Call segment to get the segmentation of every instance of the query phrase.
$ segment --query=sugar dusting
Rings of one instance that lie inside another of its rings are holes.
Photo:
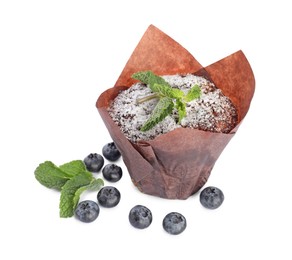
[[[189,74],[185,76],[178,75],[162,76],[173,88],[178,88],[187,93],[190,88],[196,84],[200,86],[202,94],[200,98],[187,103],[186,111],[188,116],[181,120],[181,124],[177,124],[178,119],[178,115],[176,110],[153,128],[147,132],[143,132],[139,130],[149,117],[158,101],[157,99],[153,99],[140,104],[135,103],[137,99],[151,94],[152,92],[145,84],[137,83],[126,90],[121,92],[113,101],[108,109],[110,115],[114,121],[129,140],[135,142],[142,140],[150,140],[160,135],[180,127],[187,127],[207,131],[225,133],[229,133],[235,126],[237,122],[237,113],[236,109],[228,97],[224,96],[220,89],[216,88],[214,84],[202,77]]]

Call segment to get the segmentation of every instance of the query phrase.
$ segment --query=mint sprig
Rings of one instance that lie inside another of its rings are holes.
[[[82,160],[76,160],[64,164],[58,167],[50,161],[46,161],[38,166],[35,171],[35,176],[38,181],[43,185],[48,188],[53,188],[61,191],[60,201],[59,205],[60,213],[60,217],[64,218],[73,216],[76,207],[79,201],[81,193],[87,190],[99,190],[104,184],[103,180],[94,178],[91,172],[87,171],[87,170]]]
[[[142,82],[148,86],[152,91],[154,93],[149,96],[141,98],[136,102],[139,103],[144,102],[153,98],[158,98],[159,100],[152,113],[150,117],[141,128],[140,130],[145,132],[153,128],[157,124],[165,119],[169,115],[172,113],[174,108],[178,110],[178,124],[186,115],[186,103],[199,98],[201,94],[201,90],[198,85],[194,85],[186,94],[180,89],[173,88],[161,77],[157,75],[150,71],[145,71],[143,72],[138,72],[132,75],[132,78],[136,79]]]

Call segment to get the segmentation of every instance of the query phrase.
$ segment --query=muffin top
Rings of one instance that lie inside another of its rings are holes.
[[[152,90],[142,83],[137,83],[133,85],[128,89],[120,92],[118,96],[113,100],[108,109],[109,113],[113,120],[120,128],[128,140],[135,142],[143,140],[146,141],[151,140],[158,136],[166,133],[180,127],[186,127],[206,131],[221,133],[228,133],[237,125],[237,112],[235,107],[229,98],[224,95],[221,90],[217,88],[214,84],[203,77],[188,74],[186,75],[171,75],[162,77],[171,87],[179,89],[186,93],[195,85],[199,86],[201,90],[201,95],[199,99],[192,100],[186,104],[186,116],[178,124],[178,112],[174,109],[172,113],[151,129],[145,132],[140,131],[143,124],[147,121],[159,99],[154,99],[138,104],[137,99],[152,94]]]

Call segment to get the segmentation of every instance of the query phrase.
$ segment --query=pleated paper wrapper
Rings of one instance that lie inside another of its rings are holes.
[[[154,26],[150,25],[137,45],[121,73],[114,86],[101,94],[96,103],[97,108],[113,140],[120,151],[133,183],[141,192],[159,197],[171,199],[186,199],[204,186],[218,158],[228,143],[235,134],[249,109],[255,88],[255,81],[253,73],[248,61],[241,50],[234,53],[204,68],[184,47]],[[118,126],[112,119],[108,112],[108,108],[110,104],[120,91],[131,87],[136,81],[130,77],[134,72],[150,70],[159,75],[192,74],[203,76],[214,83],[216,87],[222,90],[223,94],[230,98],[238,112],[238,124],[229,134],[217,133],[181,127],[148,141],[140,141],[134,144],[126,138]]]

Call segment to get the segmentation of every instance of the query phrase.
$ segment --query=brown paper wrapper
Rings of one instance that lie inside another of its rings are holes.
[[[133,182],[143,193],[170,199],[186,199],[200,189],[206,182],[216,161],[237,130],[241,122],[248,111],[255,89],[255,79],[250,66],[242,51],[237,52],[204,68],[188,51],[163,32],[151,25],[145,33],[129,59],[114,87],[103,92],[98,99],[96,105],[101,116],[111,136],[121,153],[126,166]],[[217,87],[221,89],[223,93],[231,99],[238,112],[238,125],[228,134],[210,132],[187,128],[179,128],[158,137],[150,141],[141,141],[137,143],[130,142],[119,129],[110,116],[107,109],[111,101],[118,95],[119,91],[128,88],[136,81],[130,78],[134,72],[150,70],[159,75],[185,74],[190,73],[203,76],[214,82]]]

